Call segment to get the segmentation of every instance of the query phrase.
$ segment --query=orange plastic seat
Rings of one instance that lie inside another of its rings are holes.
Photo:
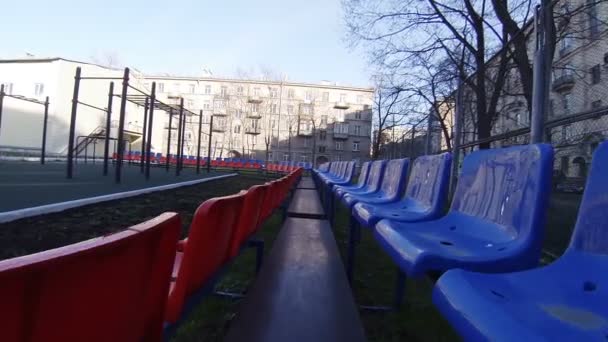
[[[163,317],[176,245],[181,225],[179,217],[176,213],[165,213],[156,218],[134,226],[122,232],[39,253],[2,261],[0,263],[0,323],[3,341],[161,341]]]
[[[170,287],[165,320],[170,323],[175,323],[180,317],[186,299],[203,286],[207,284],[228,260],[231,239],[238,220],[246,192],[242,192],[236,195],[214,198],[207,200],[198,207],[193,218],[186,243],[182,243],[183,252],[177,253],[173,274],[175,278]]]

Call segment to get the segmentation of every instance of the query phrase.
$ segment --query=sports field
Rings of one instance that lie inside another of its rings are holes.
[[[72,179],[66,179],[66,163],[48,163],[44,165],[33,162],[0,161],[0,213],[13,210],[72,200],[121,192],[221,175],[228,172],[213,172],[208,173],[202,168],[199,175],[194,168],[184,168],[179,176],[175,176],[175,170],[171,169],[167,172],[165,168],[157,166],[151,167],[150,179],[146,180],[138,164],[124,164],[122,170],[122,180],[120,184],[115,184],[114,173],[114,165],[109,165],[109,171],[107,176],[102,175],[103,168],[100,162],[94,164],[90,163],[86,164],[80,163],[74,166],[74,175]]]

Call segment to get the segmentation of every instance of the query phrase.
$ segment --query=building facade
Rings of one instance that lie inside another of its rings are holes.
[[[200,146],[200,155],[214,158],[237,157],[276,161],[304,161],[317,163],[335,160],[367,160],[370,154],[372,89],[340,86],[327,83],[320,84],[192,77],[150,76],[131,71],[128,96],[144,93],[150,94],[152,83],[156,83],[156,93],[159,100],[175,108],[179,108],[179,101],[183,98],[186,114],[184,155],[197,155],[199,118],[202,117],[202,142]],[[59,58],[0,60],[0,81],[7,94],[42,100],[48,96],[50,101],[48,126],[47,147],[48,154],[65,155],[67,151],[75,69],[81,67],[83,76],[103,79],[86,79],[81,82],[76,125],[76,136],[88,142],[79,153],[100,155],[107,113],[110,78],[114,78],[114,95],[120,94],[123,71],[92,64]],[[43,109],[38,105],[5,97],[0,132],[0,150],[39,149],[42,131]],[[150,148],[157,153],[177,153],[177,112],[155,110]],[[144,117],[144,107],[131,101],[126,103],[125,134],[129,150],[141,150]],[[120,98],[113,96],[110,136],[116,138]],[[208,137],[210,132],[212,136],[210,151]]]

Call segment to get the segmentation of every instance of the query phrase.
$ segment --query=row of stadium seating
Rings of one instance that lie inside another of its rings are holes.
[[[415,160],[407,177],[409,160],[405,159],[364,163],[357,185],[350,185],[353,175],[353,162],[325,164],[313,172],[315,180],[323,189],[326,209],[335,201],[348,208],[351,214],[349,248],[347,264],[348,275],[352,279],[356,245],[359,240],[361,227],[370,230],[382,249],[390,256],[399,269],[401,279],[429,275],[433,278],[439,276],[433,291],[433,303],[460,335],[467,341],[560,340],[574,341],[605,340],[608,336],[608,286],[608,273],[603,271],[608,265],[608,142],[604,142],[596,150],[570,245],[562,257],[548,266],[538,267],[543,245],[546,215],[551,189],[553,151],[552,146],[541,144],[477,151],[465,156],[449,211],[444,215],[442,208],[447,199],[451,158],[449,154],[420,157]],[[395,304],[402,298],[403,286],[399,286]]]
[[[201,204],[194,214],[186,239],[178,241],[181,229],[181,219],[177,213],[166,213],[120,232],[56,249],[7,260],[0,261],[0,322],[2,341],[158,341],[169,338],[170,334],[203,295],[212,293],[215,282],[225,269],[277,208],[284,207],[290,193],[304,170],[300,168],[278,179],[254,186],[235,195],[209,199]]]
[[[211,161],[211,167],[218,168],[247,169],[265,169],[269,171],[282,172],[290,172],[300,167],[306,170],[312,170],[312,163],[308,162],[272,162],[266,163],[265,161],[256,159],[228,158],[217,158]],[[124,160],[130,162],[139,162],[143,159],[140,151],[130,151],[123,156]],[[168,159],[162,153],[150,154],[151,163],[165,165]],[[185,155],[183,159],[183,164],[187,166],[197,166],[197,156]],[[171,154],[169,159],[170,164],[177,164],[177,155]],[[207,157],[200,157],[200,166],[207,166]],[[112,157],[115,160],[119,157],[115,152]]]

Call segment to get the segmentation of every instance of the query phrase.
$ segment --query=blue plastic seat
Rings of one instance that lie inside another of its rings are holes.
[[[445,271],[454,267],[486,272],[506,272],[525,269],[536,266],[539,260],[544,232],[545,217],[551,186],[553,151],[551,146],[540,144],[472,152],[465,158],[450,211],[447,215],[437,220],[414,223],[407,223],[383,219],[375,226],[374,235],[384,249],[408,276],[417,276],[433,271]]]
[[[349,192],[344,195],[341,202],[350,209],[358,202],[364,202],[374,204],[388,203],[397,201],[402,194],[405,186],[409,162],[408,157],[403,159],[397,159],[388,161],[383,173],[383,175],[380,187],[377,191],[362,193],[357,193]]]
[[[335,185],[345,185],[350,184],[354,175],[355,167],[355,161],[349,162],[344,162],[340,173],[337,177],[325,178],[324,182],[327,188],[330,189]]]
[[[368,177],[371,164],[370,162],[364,162],[362,165],[357,183],[352,185],[337,185],[332,189],[335,194],[338,190],[342,193],[349,191],[354,190],[362,189],[366,184]]]
[[[437,155],[418,157],[414,162],[411,169],[405,193],[401,200],[397,202],[382,204],[376,204],[361,202],[355,204],[352,211],[352,215],[362,226],[370,228],[382,219],[391,219],[406,222],[414,222],[435,219],[441,216],[448,192],[451,161],[451,153],[445,153]]]
[[[461,270],[452,270],[445,273],[437,282],[433,294],[433,301],[444,316],[465,340],[476,341],[486,340],[499,341],[606,341],[608,334],[608,228],[608,142],[604,142],[596,150],[580,208],[576,225],[568,248],[562,257],[545,267],[525,271],[502,274],[484,274]]]
[[[384,174],[384,168],[386,167],[387,161],[385,160],[378,160],[372,162],[369,169],[365,185],[364,187],[358,188],[337,187],[333,190],[335,198],[340,199],[346,194],[357,194],[372,193],[378,190],[382,181]]]

